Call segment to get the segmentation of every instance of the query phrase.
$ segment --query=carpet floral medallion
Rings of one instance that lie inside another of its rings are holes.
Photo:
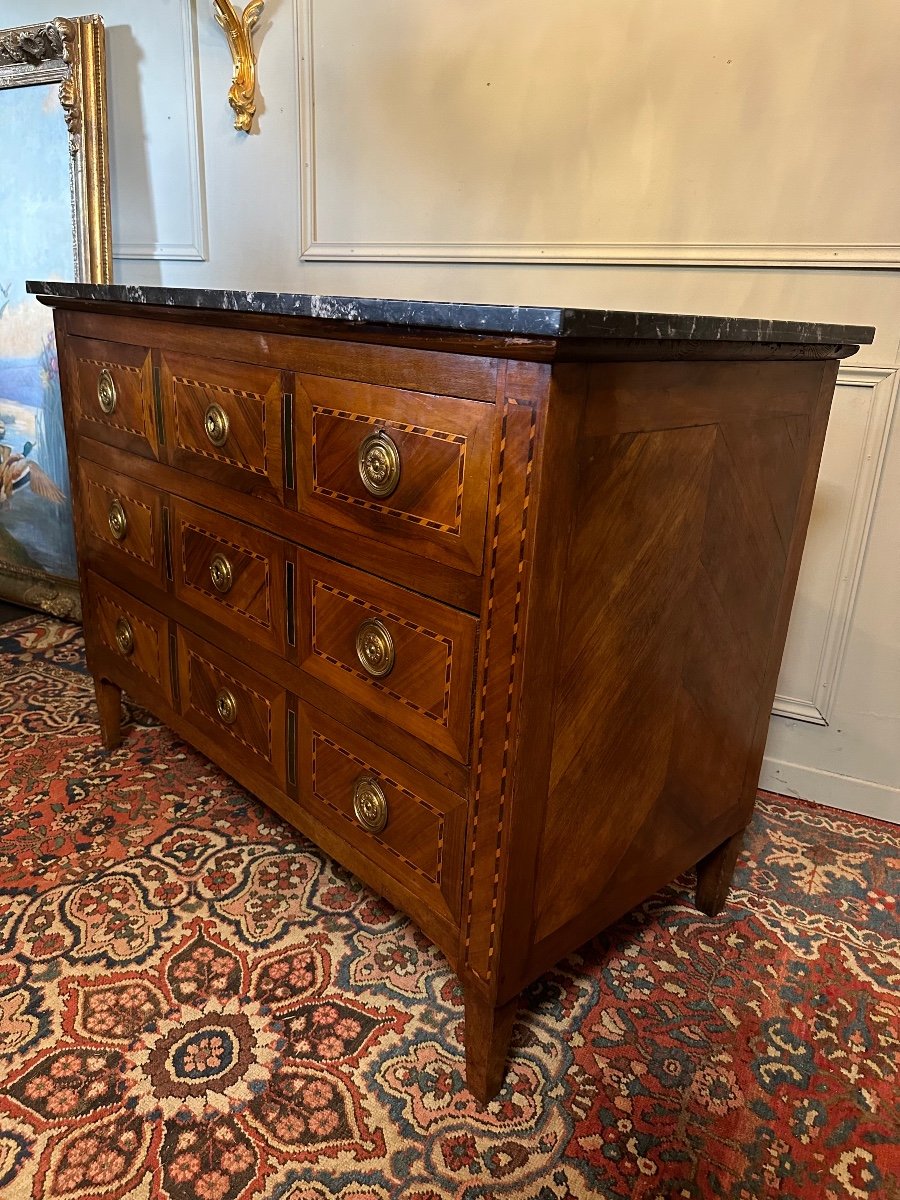
[[[128,707],[125,743],[112,754],[102,749],[78,628],[36,616],[0,628],[0,1197],[11,1200],[573,1200],[637,1197],[642,1200],[864,1200],[900,1198],[900,828],[763,796],[725,913],[711,920],[692,907],[689,878],[680,879],[539,981],[522,999],[507,1078],[498,1098],[482,1110],[465,1089],[462,995],[443,958],[413,926],[141,710]]]

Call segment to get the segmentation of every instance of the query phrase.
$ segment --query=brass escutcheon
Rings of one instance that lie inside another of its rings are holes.
[[[206,435],[211,444],[220,448],[226,442],[229,432],[229,417],[219,404],[212,404],[207,407],[204,417],[204,427]]]
[[[361,776],[355,782],[353,794],[353,806],[354,814],[362,827],[372,833],[380,833],[385,827],[388,820],[388,805],[384,792],[376,780],[369,776]]]
[[[396,488],[400,480],[401,468],[400,455],[397,445],[383,429],[363,439],[358,451],[358,468],[361,479],[368,492],[377,497],[389,496]]]
[[[222,722],[226,724],[233,724],[237,716],[237,702],[235,697],[231,691],[226,688],[221,690],[217,694],[215,703],[217,714]]]
[[[118,541],[123,540],[126,536],[128,525],[126,513],[121,503],[118,499],[114,499],[109,506],[108,515],[108,524],[113,537]]]
[[[116,644],[121,654],[128,657],[134,651],[134,636],[132,627],[129,621],[124,617],[119,617],[116,623],[115,630],[115,636]]]
[[[115,384],[111,374],[108,369],[104,368],[99,372],[97,384],[97,397],[100,408],[107,415],[112,413],[116,406],[117,396]]]
[[[379,619],[368,619],[361,624],[357,632],[355,646],[358,660],[368,674],[377,678],[387,675],[392,670],[395,659],[395,647],[389,630]]]
[[[209,568],[210,579],[216,591],[222,594],[226,593],[231,589],[233,582],[233,574],[232,567],[228,559],[220,553],[216,553],[211,560]]]

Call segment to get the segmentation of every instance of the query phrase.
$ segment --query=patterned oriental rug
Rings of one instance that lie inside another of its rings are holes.
[[[511,1068],[501,1095],[482,1111],[464,1088],[461,995],[443,957],[410,924],[143,712],[130,708],[125,745],[111,754],[101,747],[78,628],[31,616],[0,629],[0,931],[0,1195],[6,1200],[338,1200],[582,1200],[594,1197],[855,1200],[900,1197],[900,960],[896,900],[900,892],[900,828],[763,796],[726,912],[711,920],[692,907],[689,878],[680,879],[537,983],[525,996],[514,1033]]]

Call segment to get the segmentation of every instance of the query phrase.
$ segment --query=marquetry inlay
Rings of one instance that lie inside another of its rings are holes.
[[[320,744],[325,745],[379,781],[402,795],[435,818],[437,829],[437,843],[436,870],[434,875],[430,874],[399,851],[387,840],[378,834],[367,832],[367,836],[377,841],[379,845],[407,867],[431,882],[440,885],[441,881],[445,833],[445,818],[441,811],[392,778],[374,769],[366,762],[326,736],[313,730],[312,757],[312,788],[316,798],[342,819],[352,824],[352,819],[321,792],[318,782],[319,770],[317,748]],[[386,832],[391,831],[389,821]]]
[[[152,507],[130,496],[123,497],[122,494],[93,480],[88,481],[89,492],[101,492],[109,497],[107,504],[117,501],[124,504],[126,511],[133,508],[138,508],[147,512],[148,528],[147,534],[151,549],[149,556],[142,554],[135,550],[132,541],[117,540],[111,535],[108,525],[105,521],[98,526],[93,527],[93,533],[123,553],[146,563],[151,566],[155,565],[153,556],[154,534],[154,520]]]
[[[84,418],[94,422],[110,424],[124,431],[143,438],[148,433],[146,428],[136,428],[123,420],[119,405],[109,414],[99,413],[89,406],[84,406],[83,411]],[[78,362],[97,368],[98,373],[103,370],[108,371],[115,380],[116,374],[126,374],[136,377],[138,391],[143,392],[143,368],[98,359],[88,358],[80,358]]]
[[[458,536],[461,530],[467,439],[464,435],[449,433],[394,420],[386,421],[371,415],[312,405],[313,420],[312,427],[312,456],[313,490],[316,494],[345,502],[352,505],[399,518],[435,531]],[[370,498],[355,496],[320,485],[317,476],[317,437],[316,416],[332,417],[433,439],[459,447],[456,489],[455,519],[452,525],[425,518],[415,513],[380,503]]]
[[[175,390],[175,423],[177,444],[183,450],[206,457],[263,477],[269,475],[269,453],[266,414],[266,399],[258,393],[210,383],[184,376],[172,376],[173,385],[183,385],[198,412],[214,401],[216,396],[226,396],[247,404],[259,407],[258,430],[254,430],[254,437],[258,437],[262,460],[261,466],[248,462],[237,444],[232,455],[213,448],[211,444],[200,444],[199,439],[187,441],[182,425],[177,386]],[[239,434],[235,432],[234,441],[239,444]]]
[[[214,599],[217,604],[265,628],[271,628],[270,583],[270,564],[268,558],[236,543],[215,535],[195,524],[182,519],[180,523],[182,531],[189,530],[200,535],[204,540],[229,549],[243,557],[251,559],[261,564],[264,572],[264,580],[261,590],[265,611],[265,620],[256,616],[246,608],[232,603],[225,595],[211,587],[206,587],[189,577],[186,540],[183,536],[179,539],[181,546],[181,572],[185,587],[196,590]],[[209,577],[205,573],[203,578]]]
[[[453,641],[398,614],[314,578],[312,583],[311,618],[312,623],[311,636],[313,653],[318,657],[364,682],[380,692],[420,714],[447,727],[449,717],[453,660]],[[317,595],[319,591],[328,593],[358,606],[366,612],[384,619],[389,620],[442,645],[446,654],[442,707],[439,713],[422,707],[390,687],[384,678],[374,677],[322,650],[317,644]]]

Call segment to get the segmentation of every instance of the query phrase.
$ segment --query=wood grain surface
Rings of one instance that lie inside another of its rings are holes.
[[[630,342],[579,342],[342,327],[337,323],[83,304],[58,305],[56,320],[86,615],[86,643],[105,743],[118,744],[120,692],[124,689],[373,887],[406,910],[447,955],[464,986],[468,1088],[484,1103],[501,1087],[518,994],[546,969],[680,873],[697,866],[697,904],[706,914],[720,913],[753,802],[841,348]],[[358,459],[361,441],[380,430],[397,446],[401,470],[390,495],[376,498],[363,482]],[[383,676],[368,670],[356,640],[364,623],[376,622],[394,657]],[[383,829],[365,828],[353,799],[360,779],[376,783],[387,804]],[[115,382],[116,408],[104,415],[96,397],[101,370]],[[227,417],[227,435],[215,447],[205,427],[210,405]],[[117,539],[108,521],[112,502],[121,503],[128,531]],[[216,559],[227,560],[227,587],[213,579]],[[127,620],[134,642],[122,650],[120,621]]]

